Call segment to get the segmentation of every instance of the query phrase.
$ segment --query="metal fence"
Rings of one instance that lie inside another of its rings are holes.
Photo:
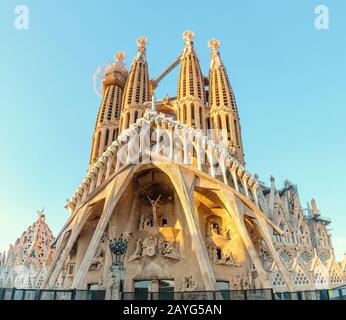
[[[191,291],[177,292],[173,291],[155,292],[144,291],[132,292],[124,292],[122,295],[122,300],[273,300],[273,291],[270,289],[257,289],[255,290],[246,290],[224,291]]]
[[[27,289],[3,288],[5,289],[0,288],[0,300],[104,300],[106,291],[104,290],[45,290],[31,289]]]
[[[179,300],[183,301],[192,300],[346,300],[346,288],[336,288],[338,289],[291,292],[275,292],[271,289],[237,290],[233,291],[192,291],[178,292],[174,291],[154,292],[143,291],[133,292],[122,292],[122,300],[126,301],[143,300],[150,300],[154,301],[161,300]],[[48,290],[5,288],[0,288],[0,300],[105,300],[106,290]]]

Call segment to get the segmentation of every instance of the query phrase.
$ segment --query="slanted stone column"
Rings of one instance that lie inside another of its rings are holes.
[[[257,252],[250,236],[247,230],[244,222],[244,218],[243,214],[239,211],[234,194],[228,190],[220,190],[218,193],[219,198],[220,198],[229,214],[232,218],[235,223],[243,241],[246,248],[257,271],[262,283],[265,288],[271,288],[271,283],[268,277],[267,273],[264,269],[262,262]]]
[[[182,206],[184,210],[185,216],[192,241],[194,251],[198,262],[198,266],[205,286],[205,290],[210,291],[217,291],[217,286],[215,276],[204,241],[194,210],[194,192],[195,180],[194,173],[182,171],[178,165],[167,165],[157,162],[159,163],[153,163],[168,175],[177,193]],[[189,180],[189,183],[185,182]]]
[[[89,245],[89,246],[77,273],[74,279],[72,287],[78,289],[82,289],[85,278],[90,267],[91,263],[96,251],[97,247],[106,228],[110,218],[114,211],[114,210],[131,180],[138,166],[131,166],[118,174],[116,178],[113,183],[114,183],[112,190],[106,202],[106,204],[102,214]]]

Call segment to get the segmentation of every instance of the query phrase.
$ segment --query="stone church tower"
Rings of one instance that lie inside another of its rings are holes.
[[[143,37],[137,40],[138,52],[132,64],[130,73],[126,82],[123,99],[121,116],[120,117],[120,132],[129,128],[131,124],[136,123],[137,119],[142,117],[144,113],[143,103],[150,100],[150,91],[148,69],[146,58],[146,45],[148,41],[145,37]]]
[[[194,33],[191,31],[187,31],[183,34],[185,42],[185,46],[182,54],[180,58],[181,60],[181,65],[178,83],[177,110],[177,118],[180,122],[196,129],[205,129],[205,120],[207,111],[205,105],[206,99],[204,89],[204,80],[198,58],[196,54],[193,42]]]
[[[214,39],[209,41],[208,45],[212,49],[209,76],[209,105],[211,122],[209,127],[215,128],[216,139],[220,142],[223,141],[230,147],[235,149],[236,158],[245,166],[241,134],[241,130],[238,112],[236,103],[232,88],[225,68],[221,60],[218,50],[220,42]]]
[[[128,75],[128,72],[122,61],[125,57],[125,52],[119,52],[115,57],[116,62],[107,67],[105,73],[103,80],[103,96],[97,118],[93,138],[90,159],[90,165],[96,162],[99,158],[117,137],[119,133],[119,124],[121,108],[125,83]]]
[[[119,298],[119,292],[196,292],[261,288],[272,288],[276,291],[294,291],[301,289],[328,288],[344,281],[344,267],[336,264],[330,237],[326,228],[328,221],[321,217],[314,202],[310,211],[304,212],[301,206],[296,186],[287,181],[282,189],[276,189],[273,177],[269,188],[245,168],[240,122],[234,95],[226,70],[219,53],[220,42],[214,39],[210,41],[211,55],[209,78],[203,76],[193,42],[194,32],[188,31],[183,34],[185,45],[181,55],[156,79],[149,80],[146,46],[147,40],[144,36],[137,41],[138,51],[128,74],[122,64],[123,54],[117,56],[117,62],[109,68],[104,81],[104,94],[97,120],[88,173],[66,205],[72,214],[52,245],[56,253],[41,288],[57,287],[106,290],[108,299]],[[164,76],[180,63],[177,98],[153,99],[153,91]]]

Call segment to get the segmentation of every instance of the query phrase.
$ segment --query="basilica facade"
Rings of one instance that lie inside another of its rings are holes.
[[[124,52],[117,53],[115,62],[107,67],[103,80],[103,97],[98,113],[91,147],[90,160],[86,176],[66,205],[71,214],[52,245],[55,254],[40,286],[45,289],[59,288],[96,289],[106,290],[108,299],[117,299],[120,292],[152,291],[208,291],[271,288],[278,292],[326,289],[341,285],[346,281],[345,264],[336,262],[330,234],[327,227],[331,221],[320,214],[315,200],[305,209],[301,206],[297,187],[288,180],[279,188],[271,176],[269,187],[246,169],[240,121],[236,101],[226,69],[219,52],[220,42],[214,39],[209,41],[211,56],[209,76],[203,76],[194,44],[194,32],[186,31],[183,36],[184,48],[176,60],[155,79],[150,78],[146,50],[147,38],[137,39],[138,51],[129,70],[123,65]],[[180,69],[176,97],[155,98],[155,90],[163,78],[178,65]]]

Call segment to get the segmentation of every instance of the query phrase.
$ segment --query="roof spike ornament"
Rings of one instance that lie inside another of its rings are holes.
[[[137,59],[137,61],[141,60],[145,61],[146,44],[148,44],[148,38],[144,36],[142,36],[136,40],[136,43],[138,47],[138,52],[136,57],[135,58],[135,62]]]
[[[185,40],[185,44],[188,46],[194,43],[193,42],[193,41],[195,34],[193,31],[188,30],[184,32],[183,33],[183,39]]]
[[[188,30],[184,32],[183,33],[183,38],[185,41],[185,45],[183,53],[181,57],[181,59],[185,56],[194,52],[193,46],[193,42],[195,34],[193,31]]]
[[[145,47],[147,43],[148,45],[148,38],[143,36],[144,37],[139,37],[141,38],[137,39],[136,43],[138,47],[138,50],[142,52],[144,52],[146,48]]]
[[[219,40],[215,39],[212,39],[208,41],[208,47],[212,49],[212,56],[218,53],[218,48],[220,48],[221,42]]]
[[[124,64],[123,63],[123,61],[126,57],[126,55],[124,51],[121,51],[117,52],[114,56],[116,63]]]
[[[218,49],[220,48],[221,43],[219,40],[215,39],[212,39],[208,41],[208,47],[211,48],[211,56],[212,58],[210,66],[211,69],[215,67],[220,67],[221,65],[221,61]]]

